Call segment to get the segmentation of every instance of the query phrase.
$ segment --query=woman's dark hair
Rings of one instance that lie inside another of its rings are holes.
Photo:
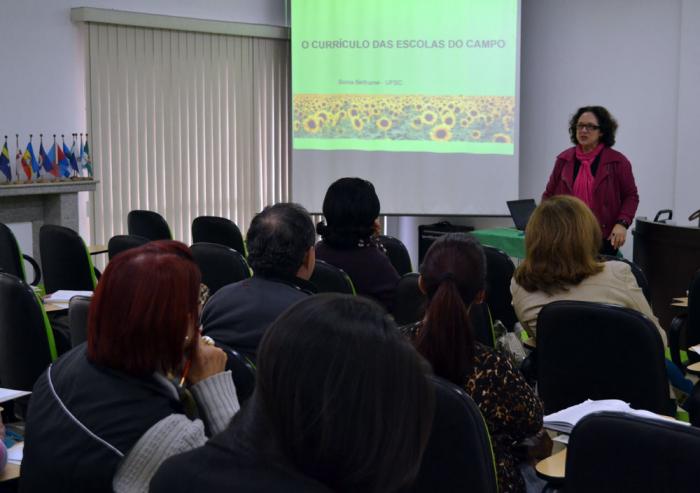
[[[165,240],[151,242],[119,254],[109,262],[98,284],[89,309],[87,350],[89,359],[94,363],[138,376],[149,375],[156,371],[176,370],[183,361],[185,348],[185,338],[196,323],[198,316],[201,274],[187,245],[174,241]]]
[[[391,492],[411,483],[417,474],[431,427],[434,408],[433,387],[426,377],[429,367],[397,329],[393,320],[374,302],[358,297],[336,294],[323,294],[307,298],[290,307],[267,330],[259,347],[254,406],[262,411],[277,446],[287,461],[304,474],[325,484],[335,491]]]
[[[422,281],[428,300],[423,326],[419,331],[415,343],[417,350],[432,364],[435,374],[461,386],[465,381],[473,366],[474,354],[474,336],[469,314],[470,307],[480,291],[485,288],[486,268],[486,261],[483,249],[477,240],[464,234],[454,233],[443,236],[434,242],[427,252],[420,270]]]
[[[359,178],[341,178],[329,186],[323,202],[323,213],[326,223],[319,223],[316,230],[322,237],[324,242],[335,248],[352,248],[357,246],[359,241],[367,241],[374,233],[374,221],[379,216],[380,208],[380,202],[372,182]]]
[[[588,112],[593,113],[598,121],[599,129],[601,133],[600,142],[607,147],[614,147],[616,131],[618,127],[618,123],[605,107],[599,106],[585,106],[578,109],[569,122],[569,131],[571,142],[576,145],[578,144],[576,136],[576,126],[582,114]]]

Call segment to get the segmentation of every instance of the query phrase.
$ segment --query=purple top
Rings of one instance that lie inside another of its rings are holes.
[[[358,294],[373,298],[381,304],[390,312],[393,308],[396,287],[400,277],[385,253],[375,246],[358,247],[350,249],[337,249],[329,246],[321,241],[316,244],[316,257],[345,271],[351,279]]]

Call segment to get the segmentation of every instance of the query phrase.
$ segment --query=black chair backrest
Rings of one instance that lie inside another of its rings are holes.
[[[675,410],[669,398],[669,387],[665,368],[663,343],[654,323],[637,311],[617,306],[578,301],[557,301],[543,306],[537,319],[538,390],[544,404],[545,415],[590,399],[619,399],[629,403],[634,409],[644,409],[661,414],[675,415]]]
[[[229,219],[221,217],[209,216],[198,216],[192,223],[191,229],[192,233],[193,243],[203,242],[220,244],[232,248],[245,256],[246,252],[242,235],[237,225]]]
[[[697,458],[700,454],[700,430],[691,426],[685,426],[670,421],[646,419],[621,413],[601,412],[584,417],[574,428],[570,437],[567,451],[565,489],[566,493],[614,492],[656,493],[660,492],[691,493],[699,491],[697,475]]]
[[[118,254],[124,251],[144,245],[150,241],[148,238],[136,235],[115,235],[108,241],[108,256],[109,260],[113,259]]]
[[[316,288],[319,293],[330,292],[334,292],[353,295],[356,294],[354,286],[349,276],[341,269],[319,259],[316,259],[313,273],[310,279],[310,281]]]
[[[159,213],[153,211],[143,210],[133,210],[128,213],[127,219],[128,233],[131,235],[136,235],[148,238],[150,240],[168,240],[173,238],[167,222]]]
[[[608,255],[600,255],[600,258],[605,261],[618,261],[623,262],[629,265],[634,276],[646,299],[651,306],[651,294],[649,284],[645,274],[639,266],[633,262],[627,259],[620,257]]]
[[[87,335],[88,315],[91,297],[83,296],[75,296],[70,299],[68,313],[71,344],[72,348],[86,341],[87,339]]]
[[[91,291],[95,289],[96,283],[95,272],[87,249],[82,239],[76,232],[69,228],[56,225],[43,225],[40,229],[40,237],[39,242],[45,289],[46,293],[52,293],[58,290],[78,290]]]
[[[255,385],[255,367],[247,358],[237,351],[225,345],[217,343],[217,346],[224,350],[227,356],[226,370],[231,371],[239,403],[242,405],[253,393]]]
[[[4,271],[17,277],[28,283],[25,273],[23,259],[26,259],[32,266],[34,270],[34,279],[30,284],[37,285],[41,277],[41,272],[36,262],[32,257],[22,254],[16,239],[12,231],[7,225],[0,223],[0,271]]]
[[[493,247],[487,246],[483,246],[487,263],[486,298],[494,320],[500,320],[508,330],[512,330],[517,320],[512,303],[512,296],[510,290],[510,284],[514,273],[515,267],[510,257],[503,251]]]
[[[435,390],[435,413],[430,437],[424,453],[420,470],[412,491],[417,492],[438,492],[467,491],[477,493],[494,493],[498,491],[494,460],[488,429],[477,405],[462,389],[438,377],[431,377]]]
[[[196,243],[191,246],[191,250],[196,263],[199,267],[202,275],[202,281],[209,289],[210,295],[212,295],[221,288],[229,284],[249,278],[251,275],[249,267],[243,255],[231,248],[220,244],[208,243]]]
[[[405,245],[399,239],[385,235],[379,235],[378,238],[379,242],[383,245],[392,264],[400,276],[412,272],[412,266],[409,253]]]
[[[470,310],[470,318],[474,334],[475,340],[489,347],[495,347],[496,342],[491,319],[492,317],[487,303],[483,303],[479,304],[473,304]]]
[[[31,391],[36,380],[57,355],[53,334],[44,310],[31,287],[17,277],[6,273],[0,273],[0,381],[3,387]]]
[[[419,273],[407,273],[402,276],[397,285],[393,310],[393,316],[398,325],[405,325],[417,322],[423,318],[427,299],[424,293],[423,294],[418,285]]]

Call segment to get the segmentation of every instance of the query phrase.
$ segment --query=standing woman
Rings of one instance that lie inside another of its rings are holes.
[[[542,196],[542,201],[556,195],[574,195],[583,201],[593,212],[597,219],[601,229],[603,238],[600,253],[614,255],[627,239],[627,230],[633,221],[639,202],[637,189],[629,160],[621,153],[612,149],[618,124],[606,108],[599,106],[586,106],[578,109],[571,119],[569,125],[569,132],[573,146],[558,155],[546,188]]]

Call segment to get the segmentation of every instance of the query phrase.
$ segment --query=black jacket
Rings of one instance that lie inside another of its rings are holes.
[[[19,489],[23,492],[111,492],[113,477],[122,459],[147,430],[159,421],[174,413],[184,413],[180,401],[153,377],[136,378],[117,371],[95,365],[87,359],[85,343],[65,354],[45,371],[34,386],[26,421],[26,433]]]
[[[296,278],[289,280],[276,279],[254,276],[254,277],[226,286],[217,291],[206,304],[202,315],[203,333],[216,341],[240,352],[254,361],[258,345],[267,327],[289,306],[313,293],[313,286],[306,281]]]

